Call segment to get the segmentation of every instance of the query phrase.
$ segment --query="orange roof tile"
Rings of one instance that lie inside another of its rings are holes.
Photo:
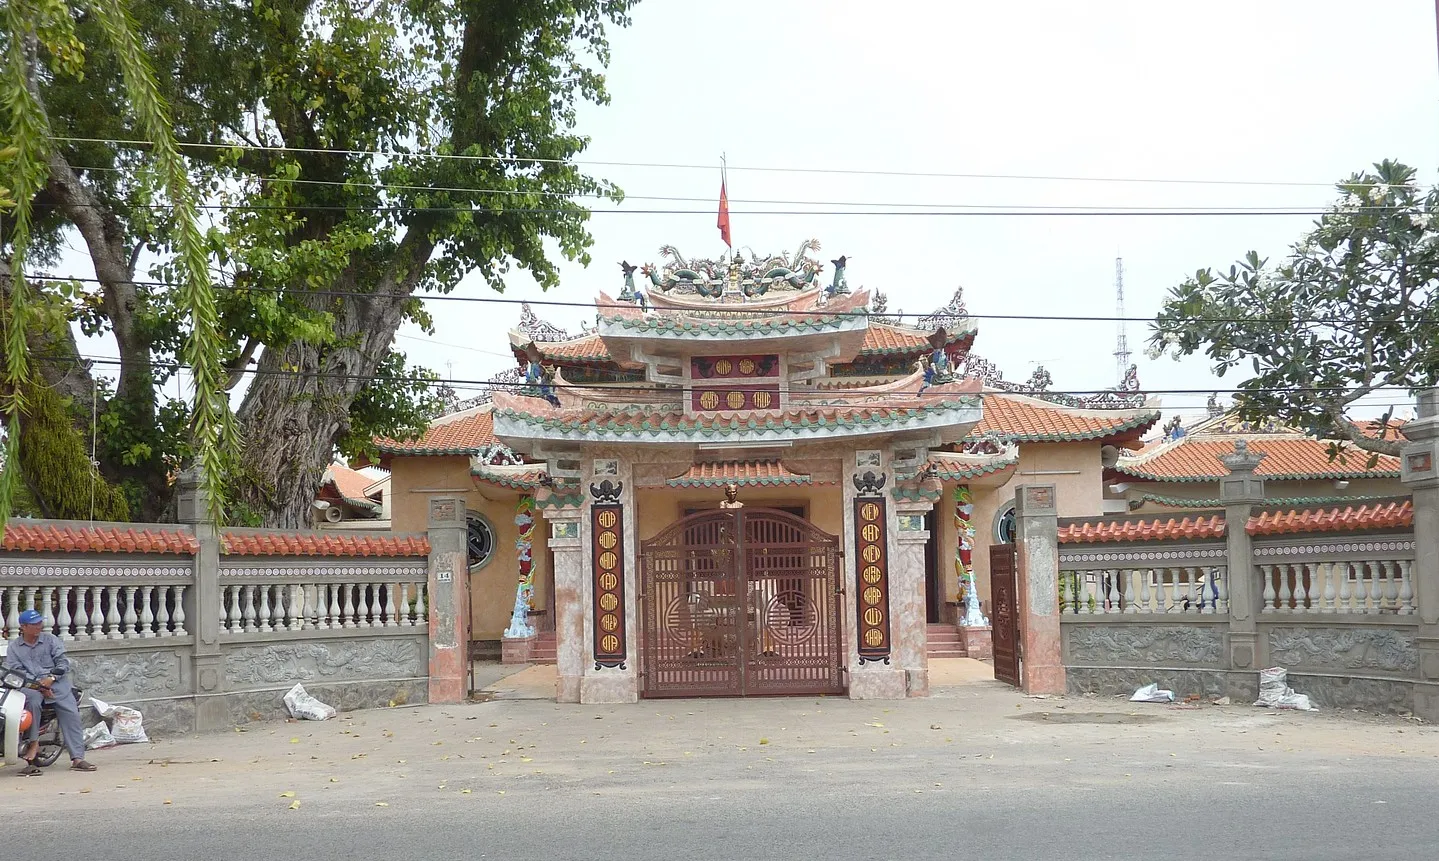
[[[1410,529],[1413,525],[1413,500],[1403,499],[1315,509],[1262,512],[1251,517],[1246,524],[1246,532],[1252,535],[1271,535],[1291,533],[1329,532],[1390,529]]]
[[[611,357],[605,344],[599,335],[594,334],[567,341],[555,342],[536,342],[536,346],[544,358],[601,361],[610,361]]]
[[[436,420],[420,438],[408,441],[398,441],[390,439],[377,440],[376,445],[382,454],[438,455],[467,455],[480,453],[483,448],[497,444],[498,440],[494,435],[490,407],[486,405],[475,409]]]
[[[863,354],[920,353],[929,349],[927,333],[915,332],[881,323],[870,322],[859,352]],[[555,360],[606,362],[613,360],[603,339],[596,333],[567,341],[555,342],[536,342],[536,346],[545,358]],[[951,332],[951,343],[973,338],[974,331]]]
[[[766,486],[811,484],[811,476],[793,473],[777,460],[762,461],[733,461],[695,464],[685,475],[667,480],[667,484],[672,487],[708,487],[721,486],[732,483],[741,486]]]
[[[1150,428],[1160,417],[1159,411],[1139,410],[1078,410],[1044,402],[1036,398],[986,392],[983,402],[984,418],[971,432],[971,436],[980,437],[992,432],[1012,441],[1079,441],[1095,439],[1122,441],[1136,439]]]
[[[140,553],[191,555],[198,550],[198,541],[190,531],[183,527],[134,526],[123,524],[98,525],[59,521],[27,521],[23,519],[12,519],[4,526],[3,550],[18,552]]]
[[[1408,420],[1390,418],[1386,425],[1377,420],[1364,420],[1353,423],[1365,436],[1376,439],[1401,440],[1406,439],[1403,430]]]
[[[333,486],[342,499],[362,504],[375,504],[375,501],[366,496],[365,492],[368,487],[374,484],[375,480],[343,464],[333,463],[327,469],[324,482]]]
[[[429,552],[428,538],[424,535],[333,532],[284,532],[269,530],[228,529],[221,534],[221,551],[229,555],[260,556],[390,557],[408,557],[427,556]]]
[[[1399,475],[1399,460],[1394,457],[1381,454],[1372,470],[1367,467],[1370,454],[1354,449],[1349,450],[1343,461],[1329,459],[1329,442],[1308,438],[1265,439],[1261,437],[1248,439],[1249,450],[1267,455],[1256,470],[1257,475],[1274,478],[1297,479],[1331,479],[1365,477],[1393,477]],[[1182,438],[1167,446],[1145,451],[1135,458],[1121,460],[1115,470],[1130,476],[1157,481],[1212,481],[1229,474],[1219,457],[1233,453],[1233,440],[1219,439],[1206,440]]]
[[[1069,522],[1060,524],[1058,534],[1060,543],[1086,543],[1216,539],[1224,536],[1226,527],[1224,515],[1217,514],[1208,516],[1162,517],[1134,520]]]

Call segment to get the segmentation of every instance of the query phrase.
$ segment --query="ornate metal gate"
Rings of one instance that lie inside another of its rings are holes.
[[[1017,603],[1016,548],[1012,543],[990,546],[990,583],[992,603],[992,641],[995,678],[1020,687],[1019,622]]]
[[[740,508],[700,512],[684,518],[640,546],[641,687],[645,697],[828,694],[843,693],[841,617],[840,541],[798,517],[772,509]]]

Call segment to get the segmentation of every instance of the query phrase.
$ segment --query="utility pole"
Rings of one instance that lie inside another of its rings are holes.
[[[1114,354],[1117,364],[1117,373],[1116,382],[1122,385],[1129,368],[1131,353],[1127,341],[1127,324],[1125,318],[1125,312],[1122,257],[1116,257],[1115,267],[1116,314],[1117,320],[1117,346]],[[1436,0],[1436,6],[1439,6],[1439,0]]]

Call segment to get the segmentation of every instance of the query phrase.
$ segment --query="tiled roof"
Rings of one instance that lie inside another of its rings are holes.
[[[1391,419],[1384,425],[1378,420],[1364,420],[1353,423],[1367,437],[1378,439],[1399,440],[1407,439],[1402,432],[1408,420],[1395,419]]]
[[[488,404],[462,412],[443,417],[435,421],[419,439],[407,441],[384,439],[375,441],[379,451],[384,454],[434,455],[470,455],[480,453],[485,447],[496,445],[498,441],[494,435],[491,410]]]
[[[1016,468],[1018,463],[1017,452],[988,456],[931,454],[928,460],[929,476],[944,481],[960,481],[992,474],[1009,472]]]
[[[796,314],[751,318],[636,317],[627,315],[601,316],[600,323],[631,331],[665,333],[683,336],[714,335],[732,336],[777,334],[781,335],[831,332],[844,329],[857,329],[864,325],[865,316],[862,312],[850,313],[827,312],[818,314]]]
[[[1116,441],[1135,439],[1148,430],[1160,417],[1160,412],[1151,410],[1079,410],[1048,403],[1035,398],[989,392],[983,397],[984,417],[970,434],[980,438],[989,432],[1015,442],[1056,442],[1100,439]]]
[[[1163,517],[1109,521],[1061,523],[1058,533],[1060,543],[1087,543],[1217,539],[1224,536],[1226,527],[1223,515],[1215,514],[1208,516]]]
[[[371,477],[338,463],[333,463],[327,468],[322,485],[331,485],[339,497],[348,504],[370,510],[378,510],[381,504],[365,495],[365,490],[376,482]]]
[[[667,480],[667,485],[673,487],[715,487],[732,483],[741,486],[760,486],[805,485],[811,484],[811,476],[793,473],[776,460],[762,461],[730,461],[718,463],[702,463],[694,465],[685,475]]]
[[[427,556],[429,552],[428,538],[424,535],[363,533],[333,531],[319,532],[281,532],[269,530],[252,530],[230,529],[221,534],[221,551],[227,555],[261,556],[389,557],[412,557]]]
[[[12,519],[5,525],[2,546],[5,551],[21,552],[131,553],[193,555],[198,549],[198,543],[192,532],[182,527],[166,527],[119,524],[97,524],[57,521],[29,521],[22,519]]]
[[[1188,498],[1149,493],[1142,493],[1129,500],[1129,504],[1132,509],[1149,502],[1170,507],[1206,509],[1223,507],[1223,501],[1217,498]],[[1296,508],[1342,504],[1361,504],[1369,501],[1375,497],[1351,496],[1310,496],[1306,497],[1284,497],[1266,498],[1264,505],[1269,506],[1280,506]]]
[[[1250,517],[1245,530],[1252,535],[1271,535],[1291,533],[1333,532],[1388,529],[1410,529],[1413,525],[1413,508],[1411,499],[1401,499],[1316,509],[1263,512]]]
[[[928,350],[928,334],[871,321],[858,355],[919,354]],[[562,342],[536,342],[536,346],[545,359],[591,362],[609,362],[613,360],[602,338],[597,333]],[[975,337],[972,329],[950,333],[950,344]]]
[[[543,466],[538,464],[538,468],[532,468],[521,472],[507,471],[477,466],[471,467],[471,475],[475,480],[508,489],[517,490],[533,490],[539,487],[542,479],[548,472]]]
[[[1369,453],[1350,448],[1343,462],[1329,459],[1329,442],[1310,438],[1248,438],[1249,451],[1267,455],[1256,470],[1258,476],[1295,480],[1398,477],[1399,459],[1380,454],[1374,469],[1367,469]],[[1144,452],[1134,458],[1121,458],[1115,470],[1137,478],[1159,481],[1213,481],[1229,474],[1219,457],[1233,453],[1233,440],[1217,439],[1202,440],[1182,438],[1168,445]]]

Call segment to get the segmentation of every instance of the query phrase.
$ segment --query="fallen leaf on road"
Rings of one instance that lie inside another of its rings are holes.
[[[297,794],[293,791],[288,791],[280,793],[279,797],[284,798],[293,798]]]
[[[166,799],[162,801],[164,805],[171,805],[172,801],[170,799]]]
[[[298,744],[301,740],[297,737],[293,737],[289,740],[291,744]]]
[[[377,807],[387,807],[390,805],[386,802],[378,802],[374,805]]]
[[[764,745],[768,745],[769,743],[769,739],[767,738],[762,738],[759,740],[759,744]]]
[[[460,794],[471,794],[472,790],[468,788],[467,788],[460,790]]]
[[[302,803],[298,800],[295,800],[290,804],[288,809],[292,810],[299,809]]]

